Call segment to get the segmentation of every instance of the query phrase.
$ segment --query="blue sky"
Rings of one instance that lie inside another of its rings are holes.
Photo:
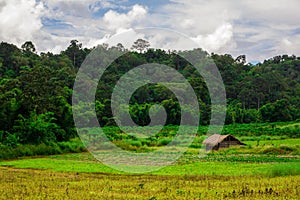
[[[20,45],[28,40],[33,41],[39,51],[51,51],[57,53],[66,48],[69,44],[70,40],[75,39],[79,40],[84,46],[91,47],[104,42],[115,34],[120,34],[136,28],[148,27],[167,28],[186,35],[198,44],[198,46],[210,52],[221,53],[229,53],[235,56],[246,54],[250,62],[261,61],[279,54],[293,54],[300,55],[300,27],[298,10],[300,6],[300,0],[245,0],[241,1],[221,0],[121,0],[115,1],[111,0],[0,0],[0,40]],[[163,46],[170,41],[160,39],[166,35],[158,35],[151,41],[153,46],[158,47]],[[135,39],[143,36],[137,33],[122,38],[129,44]],[[182,43],[178,42],[177,46],[180,50]]]
[[[111,9],[120,13],[125,13],[129,11],[134,5],[143,5],[143,6],[148,8],[149,11],[153,13],[154,12],[159,8],[166,5],[171,4],[172,2],[168,0],[132,0],[124,1],[120,0],[118,1],[109,1],[112,6],[104,7],[106,8],[100,7],[102,6],[101,1],[96,1],[92,4],[89,5],[89,9],[93,9],[95,6],[99,8],[99,11],[94,12],[93,15],[93,16],[97,18],[102,17]]]

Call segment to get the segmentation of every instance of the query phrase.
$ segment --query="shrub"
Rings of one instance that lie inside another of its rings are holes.
[[[0,129],[0,142],[3,142],[6,134],[5,135],[5,131],[1,131]]]
[[[282,146],[278,147],[282,150],[284,150],[286,152],[292,152],[298,150],[296,148],[288,146]]]
[[[13,158],[16,158],[13,152],[13,148],[8,146],[2,145],[0,143],[0,158],[1,160]]]
[[[277,147],[271,146],[273,147],[268,147],[264,149],[263,148],[261,152],[267,154],[289,154],[293,152],[297,152],[298,151],[297,147],[289,146],[285,145],[281,145]]]
[[[16,124],[13,128],[15,133],[16,133],[16,137],[18,137],[21,144],[39,144],[43,143],[47,144],[56,141],[56,135],[61,135],[63,131],[62,130],[58,125],[54,123],[55,118],[53,116],[54,114],[49,112],[44,114],[38,115],[34,112],[32,112],[29,118],[26,118],[19,114],[19,118],[20,119],[16,120]]]
[[[285,154],[285,151],[281,149],[278,147],[267,147],[267,148],[262,150],[262,153],[267,154]]]
[[[81,152],[86,151],[86,150],[82,143],[79,139],[75,139],[68,142],[63,142],[56,144],[57,143],[46,144],[42,143],[38,145],[30,145],[32,144],[22,145],[20,144],[14,147],[1,144],[0,145],[0,160],[11,159],[27,156],[47,155],[51,155],[65,153],[77,153]]]
[[[62,152],[67,153],[77,153],[86,151],[86,149],[84,145],[83,144],[80,139],[76,138],[77,139],[73,139],[67,142],[61,142],[57,143],[58,147],[60,148]]]
[[[8,135],[3,142],[3,144],[8,146],[15,147],[17,146],[18,142],[18,141],[17,137],[13,134],[8,134]]]
[[[172,140],[171,138],[163,138],[159,140],[157,145],[160,146],[165,146],[169,144]]]
[[[141,141],[137,140],[132,140],[129,139],[125,140],[125,143],[127,143],[131,145],[132,146],[137,147],[141,147],[142,145]]]

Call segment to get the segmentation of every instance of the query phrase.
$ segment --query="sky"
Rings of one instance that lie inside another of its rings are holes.
[[[188,37],[195,42],[198,46],[207,51],[222,54],[228,53],[234,56],[245,54],[249,62],[258,62],[277,55],[286,54],[300,56],[300,17],[299,12],[300,0],[243,0],[239,1],[227,0],[113,0],[0,0],[0,41],[14,43],[20,47],[25,41],[32,41],[35,45],[38,52],[51,52],[58,53],[68,47],[71,40],[76,39],[86,47],[92,47],[102,43],[116,34],[123,34],[126,41],[124,45],[129,48],[133,41],[144,35],[134,32],[136,28],[154,27],[158,29],[165,29],[175,31]],[[162,47],[169,41],[154,39],[150,42],[153,47]],[[184,46],[179,40],[175,46],[179,49]],[[157,32],[156,38],[166,36]],[[126,30],[136,34],[125,35]]]

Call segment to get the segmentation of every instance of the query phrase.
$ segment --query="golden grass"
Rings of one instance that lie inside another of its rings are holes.
[[[299,199],[300,193],[300,176],[289,176],[270,178],[259,176],[241,176],[235,177],[213,176],[178,176],[144,175],[124,175],[92,173],[75,173],[55,172],[47,170],[22,169],[18,169],[7,167],[0,167],[0,199],[65,199],[79,200],[86,199],[164,199],[263,199]]]

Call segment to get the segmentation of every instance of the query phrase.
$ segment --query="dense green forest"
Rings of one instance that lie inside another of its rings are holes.
[[[2,149],[6,146],[13,147],[19,145],[46,145],[60,143],[68,141],[77,135],[72,116],[72,90],[77,71],[86,57],[93,49],[84,48],[78,41],[72,40],[68,48],[59,54],[47,53],[37,53],[34,44],[30,41],[23,44],[21,49],[14,45],[4,42],[0,43],[0,144]],[[246,62],[246,56],[242,55],[236,58],[228,54],[222,55],[208,53],[200,49],[189,50],[203,56],[211,56],[220,71],[226,88],[227,102],[226,124],[261,122],[269,122],[292,121],[300,118],[300,57],[285,55],[273,57],[255,65]],[[168,51],[148,48],[144,50],[135,43],[132,50],[125,49],[121,43],[114,47],[103,44],[103,48],[116,48],[127,53],[112,63],[99,82],[96,98],[95,109],[101,126],[116,126],[110,107],[111,94],[114,86],[120,77],[134,67],[147,63],[158,63],[167,65],[177,70],[190,82],[197,94],[201,113],[200,125],[208,125],[210,118],[210,98],[204,81],[191,64],[179,56],[176,51]],[[148,112],[152,104],[158,103],[164,106],[168,114],[166,125],[178,125],[180,116],[180,106],[174,94],[166,88],[153,84],[149,84],[137,90],[133,95],[130,102],[130,108],[131,116],[135,122],[142,126],[149,124],[150,120]],[[193,112],[187,109],[186,112]]]

